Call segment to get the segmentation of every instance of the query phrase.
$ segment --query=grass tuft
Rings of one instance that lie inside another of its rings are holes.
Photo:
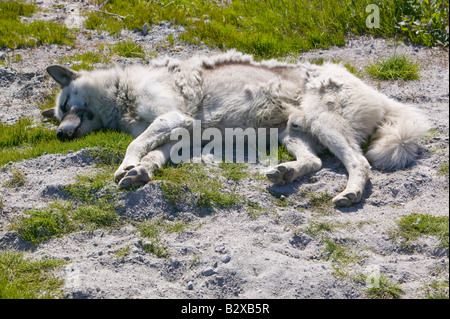
[[[13,1],[0,1],[0,48],[8,48],[15,49],[30,46],[37,46],[47,44],[57,44],[72,45],[76,35],[66,27],[54,22],[37,20],[30,22],[22,22],[20,17],[29,17],[36,12],[37,7],[33,4]]]
[[[410,247],[410,243],[421,236],[436,236],[439,240],[439,245],[448,249],[449,247],[449,218],[444,216],[434,216],[427,214],[412,214],[399,219],[398,224],[399,228],[396,232],[396,237],[403,237],[402,244],[405,248]]]
[[[418,64],[412,61],[407,55],[396,54],[389,58],[384,60],[380,60],[375,63],[370,64],[367,68],[367,71],[371,77],[382,80],[394,80],[401,79],[407,81],[416,80],[420,78],[419,69]]]
[[[53,270],[62,266],[67,263],[61,260],[49,259],[34,260],[25,258],[23,253],[5,250],[0,252],[0,299],[48,299],[57,297],[61,297],[63,285],[63,280],[58,278],[53,275]]]

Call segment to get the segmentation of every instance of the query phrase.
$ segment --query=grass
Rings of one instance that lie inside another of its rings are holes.
[[[448,177],[449,173],[449,164],[448,162],[444,162],[439,165],[439,167],[438,174],[441,175],[445,175],[443,176],[447,175]]]
[[[382,60],[376,62],[371,64],[367,67],[367,71],[370,76],[377,79],[384,80],[394,80],[401,79],[407,81],[415,80],[420,79],[419,68],[418,64],[412,61],[407,55],[401,54],[396,54],[389,58]]]
[[[0,252],[0,299],[41,299],[60,297],[62,292],[63,280],[53,275],[53,271],[67,263],[61,260],[49,259],[34,260],[25,258],[23,253],[5,250]]]
[[[100,200],[94,203],[76,206],[69,201],[57,201],[49,204],[47,208],[37,209],[27,211],[25,216],[22,217],[16,222],[11,225],[11,229],[17,231],[22,239],[34,245],[37,245],[49,239],[60,237],[73,232],[82,230],[89,231],[101,228],[108,228],[117,227],[122,224],[122,219],[116,212],[115,204],[104,200]]]
[[[441,281],[435,280],[425,288],[425,295],[427,299],[449,299],[449,283],[448,279],[445,281]]]
[[[196,44],[202,43],[223,49],[235,48],[240,51],[253,54],[258,59],[279,57],[319,48],[328,48],[333,45],[345,45],[345,36],[351,33],[358,34],[367,33],[385,37],[403,37],[415,43],[429,46],[437,44],[448,46],[448,35],[445,29],[448,24],[448,3],[442,0],[422,1],[418,0],[402,1],[387,0],[377,2],[380,13],[380,28],[369,28],[365,23],[369,15],[365,8],[374,1],[367,0],[357,1],[352,0],[330,1],[315,0],[311,1],[288,0],[276,1],[270,0],[260,1],[254,0],[240,1],[236,0],[226,1],[199,0],[189,1],[153,0],[137,1],[116,0],[107,2],[103,9],[108,13],[96,12],[87,13],[85,25],[90,30],[106,30],[112,34],[120,34],[121,28],[134,29],[141,29],[144,23],[157,23],[161,21],[171,21],[178,25],[183,25],[186,31],[180,35],[181,40]],[[99,5],[104,0],[97,0]]]
[[[143,47],[139,44],[138,44],[131,40],[126,40],[128,41],[122,41],[115,44],[111,46],[106,46],[111,53],[120,56],[128,58],[139,58],[144,59],[146,58],[146,54]]]
[[[443,216],[439,217],[428,214],[414,214],[409,215],[402,218],[398,221],[398,228],[395,235],[402,238],[402,246],[408,249],[413,241],[422,236],[433,236],[438,238],[439,242],[439,246],[449,249],[449,218]]]
[[[143,249],[147,252],[153,253],[160,258],[165,258],[169,256],[169,251],[162,242],[161,238],[164,234],[177,233],[184,230],[188,226],[186,222],[180,221],[169,221],[165,219],[161,218],[152,218],[138,224],[137,227],[140,232],[141,236],[148,240],[141,240],[140,243]]]
[[[222,191],[223,185],[220,180],[211,176],[211,172],[207,171],[204,166],[196,164],[189,164],[183,163],[175,166],[167,165],[155,172],[154,180],[162,180],[162,191],[167,198],[168,202],[172,204],[174,208],[179,208],[180,204],[188,202],[193,204],[200,208],[210,209],[216,207],[224,208],[237,204],[240,200],[238,195],[234,193],[230,193]]]
[[[322,256],[325,260],[329,260],[342,265],[346,265],[357,260],[357,257],[351,252],[349,248],[348,248],[343,245],[337,243],[328,238],[323,238],[324,251]]]
[[[81,138],[66,142],[62,142],[57,139],[55,131],[47,128],[40,124],[36,124],[30,119],[25,119],[18,120],[17,124],[11,125],[0,123],[0,165],[12,162],[16,162],[24,159],[35,158],[45,153],[49,153],[53,154],[58,153],[64,154],[71,150],[76,151],[84,148],[93,147],[99,147],[108,154],[114,153],[119,154],[124,154],[127,147],[132,140],[131,136],[122,132],[110,130],[100,130],[87,135]]]
[[[101,63],[108,63],[110,60],[109,56],[105,54],[97,52],[88,51],[83,53],[67,57],[60,59],[59,64],[71,63],[71,69],[76,71],[83,70],[92,70],[96,64]]]
[[[6,1],[2,0],[0,3],[0,48],[8,48],[15,49],[23,47],[30,47],[48,44],[59,44],[72,45],[75,38],[73,32],[66,27],[56,23],[36,20],[31,22],[21,22],[20,17],[29,17],[36,12],[37,7],[33,4],[15,1]]]
[[[12,168],[11,171],[11,177],[2,183],[3,188],[4,187],[11,188],[21,187],[27,184],[27,179],[26,181],[25,173],[16,168]]]
[[[124,222],[122,217],[118,214],[113,192],[108,186],[112,183],[112,168],[106,169],[103,165],[103,169],[93,175],[78,175],[75,183],[65,186],[63,190],[69,200],[52,202],[46,208],[30,210],[16,222],[11,227],[11,229],[17,231],[22,239],[35,245],[37,245],[51,238],[60,237],[76,231],[91,231],[101,228],[111,228],[120,227]]]
[[[381,275],[377,277],[377,282],[372,283],[370,287],[366,291],[367,296],[371,299],[396,299],[400,298],[401,292],[401,288],[396,284],[391,282],[387,277]]]

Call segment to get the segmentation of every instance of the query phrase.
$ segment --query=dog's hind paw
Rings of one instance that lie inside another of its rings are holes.
[[[141,186],[145,184],[151,180],[151,176],[145,167],[138,165],[137,167],[133,168],[124,174],[123,179],[122,177],[118,183],[118,187],[122,189],[128,189],[132,187],[139,186]]]

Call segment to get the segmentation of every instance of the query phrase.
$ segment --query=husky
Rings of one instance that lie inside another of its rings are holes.
[[[42,112],[44,117],[56,117],[59,123],[56,134],[59,140],[72,139],[101,128],[109,128],[127,132],[135,138],[127,148],[123,161],[115,173],[114,178],[120,189],[144,185],[152,179],[154,171],[170,159],[170,151],[175,142],[169,138],[173,130],[183,128],[191,131],[194,120],[201,120],[202,128],[279,128],[278,140],[296,160],[275,165],[266,174],[269,181],[277,185],[289,183],[304,175],[321,169],[322,163],[318,155],[326,148],[340,159],[348,172],[346,188],[332,199],[335,206],[350,206],[360,201],[372,167],[388,170],[400,169],[412,164],[419,150],[418,141],[430,127],[424,116],[419,110],[391,99],[365,84],[340,64],[326,63],[320,66],[307,63],[288,64],[273,60],[257,62],[251,56],[233,51],[211,56],[197,56],[182,60],[171,58],[155,60],[146,65],[111,68],[77,72],[63,66],[54,65],[47,67],[47,73],[63,88],[57,97],[55,107]],[[370,137],[370,145],[364,155],[360,145]]]

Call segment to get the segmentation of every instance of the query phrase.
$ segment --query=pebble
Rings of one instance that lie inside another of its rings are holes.
[[[207,268],[202,271],[202,275],[205,276],[212,276],[215,272],[213,268],[211,267],[209,267]]]
[[[231,256],[227,255],[223,257],[221,261],[223,262],[221,263],[227,263],[231,260]]]
[[[193,290],[193,283],[191,280],[189,283],[188,281],[187,288],[189,290]]]
[[[148,24],[146,23],[144,23],[142,30],[144,36],[146,36],[148,33]]]

